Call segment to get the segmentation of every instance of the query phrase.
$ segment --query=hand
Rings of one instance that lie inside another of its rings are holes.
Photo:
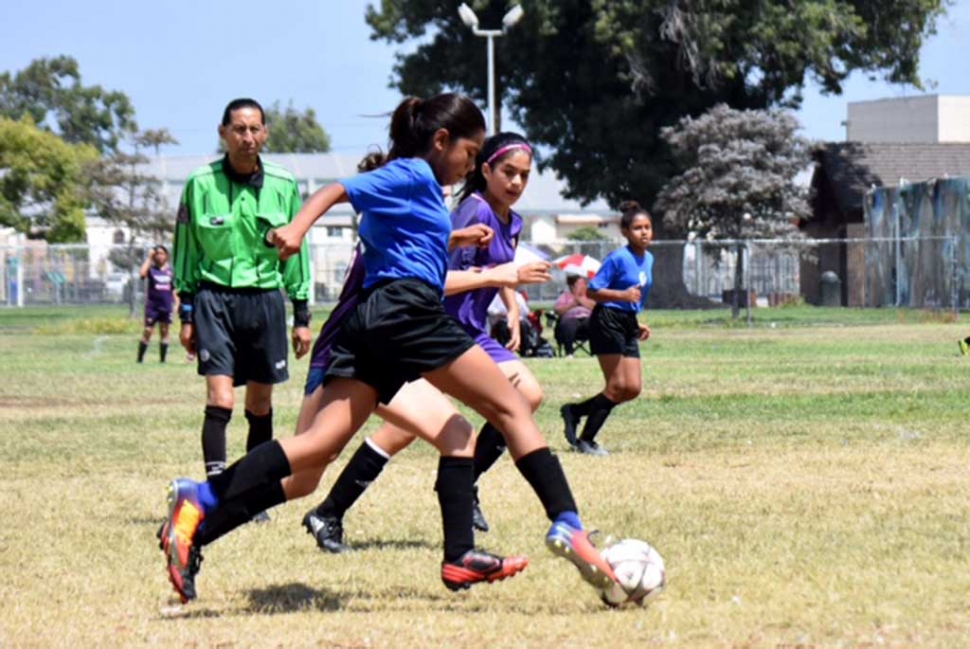
[[[279,256],[281,261],[285,261],[291,256],[300,252],[301,246],[305,233],[301,231],[291,223],[280,228],[269,230],[266,236],[268,242],[276,246],[279,250]]]
[[[517,286],[519,282],[519,275],[518,270],[513,262],[498,265],[488,269],[483,272],[487,273],[489,283],[495,286],[513,288]]]
[[[634,285],[625,290],[622,294],[622,300],[633,303],[639,303],[641,299],[641,291],[639,285]]]
[[[509,324],[510,336],[510,340],[506,343],[505,347],[511,351],[518,352],[521,344],[521,338],[520,323],[517,319],[514,323],[510,322]]]
[[[312,336],[309,327],[294,327],[292,333],[292,345],[296,359],[300,359],[310,351]]]
[[[550,270],[551,266],[548,262],[541,261],[525,264],[517,269],[518,284],[534,284],[548,282],[551,278]]]
[[[639,330],[638,339],[640,341],[645,341],[650,338],[651,333],[650,329],[646,324],[638,323]]]
[[[494,238],[494,230],[488,226],[483,224],[474,224],[467,227],[452,231],[449,241],[449,249],[464,247],[475,247],[484,248],[488,246]]]
[[[179,339],[181,344],[188,354],[195,354],[195,349],[196,341],[193,323],[182,323],[180,328]]]

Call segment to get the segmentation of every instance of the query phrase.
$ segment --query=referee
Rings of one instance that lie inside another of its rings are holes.
[[[266,232],[289,222],[300,207],[300,193],[294,177],[282,167],[263,161],[258,155],[268,136],[263,108],[253,99],[235,99],[226,106],[218,132],[227,152],[223,158],[195,170],[186,181],[177,217],[173,259],[176,289],[180,297],[180,341],[187,352],[197,354],[199,375],[205,376],[207,395],[201,440],[207,476],[221,473],[226,467],[226,431],[234,405],[234,387],[245,385],[245,416],[249,425],[247,452],[272,438],[272,387],[288,379],[286,309],[280,289],[284,287],[294,306],[293,349],[298,360],[310,350],[308,295],[310,284],[308,248],[305,241],[299,254],[281,263],[276,248],[265,244]]]

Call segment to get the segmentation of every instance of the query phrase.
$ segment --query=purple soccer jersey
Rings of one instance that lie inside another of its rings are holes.
[[[162,269],[151,264],[148,273],[148,284],[146,296],[146,310],[155,313],[171,312],[173,305],[173,273],[171,267],[167,265]]]
[[[335,307],[322,327],[313,347],[310,364],[310,369],[326,369],[330,359],[331,348],[344,320],[355,308],[362,292],[366,272],[359,243],[353,253],[351,264],[347,271],[342,289]]]
[[[489,226],[495,231],[495,235],[488,247],[483,249],[470,247],[455,249],[451,255],[448,270],[466,270],[470,268],[485,268],[511,262],[515,256],[515,248],[523,223],[519,215],[510,210],[509,223],[503,223],[480,194],[476,192],[462,202],[452,215],[453,230],[479,223]],[[483,288],[447,297],[444,304],[447,312],[454,317],[474,339],[483,334],[488,335],[488,307],[498,292],[499,288]]]

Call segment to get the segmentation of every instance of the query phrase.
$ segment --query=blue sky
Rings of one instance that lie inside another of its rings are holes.
[[[167,127],[182,143],[163,151],[169,155],[211,154],[216,148],[216,127],[226,101],[237,96],[253,96],[265,104],[292,101],[297,108],[314,107],[337,152],[359,154],[369,146],[386,144],[386,119],[380,116],[395,106],[400,95],[387,87],[394,63],[395,47],[372,41],[362,15],[370,0],[291,1],[261,2],[242,0],[231,2],[175,0],[163,3],[114,0],[33,0],[29,2],[7,2],[0,14],[5,33],[0,41],[0,70],[17,71],[36,58],[68,53],[79,61],[83,83],[124,91],[134,102],[140,127],[149,128]],[[922,53],[921,77],[935,83],[929,94],[970,94],[970,75],[965,67],[970,51],[970,1],[960,0],[938,24],[938,34],[927,42]],[[808,137],[829,140],[843,140],[847,101],[919,95],[920,91],[868,80],[864,75],[854,75],[845,86],[843,96],[825,97],[811,83],[804,92],[804,105],[798,116]]]

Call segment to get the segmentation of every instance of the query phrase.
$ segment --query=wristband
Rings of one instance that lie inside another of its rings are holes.
[[[308,305],[308,301],[303,300],[293,302],[294,316],[294,327],[308,327],[311,320],[311,314]]]
[[[191,304],[181,303],[179,309],[179,315],[180,321],[184,324],[189,324],[193,323],[193,305]]]

